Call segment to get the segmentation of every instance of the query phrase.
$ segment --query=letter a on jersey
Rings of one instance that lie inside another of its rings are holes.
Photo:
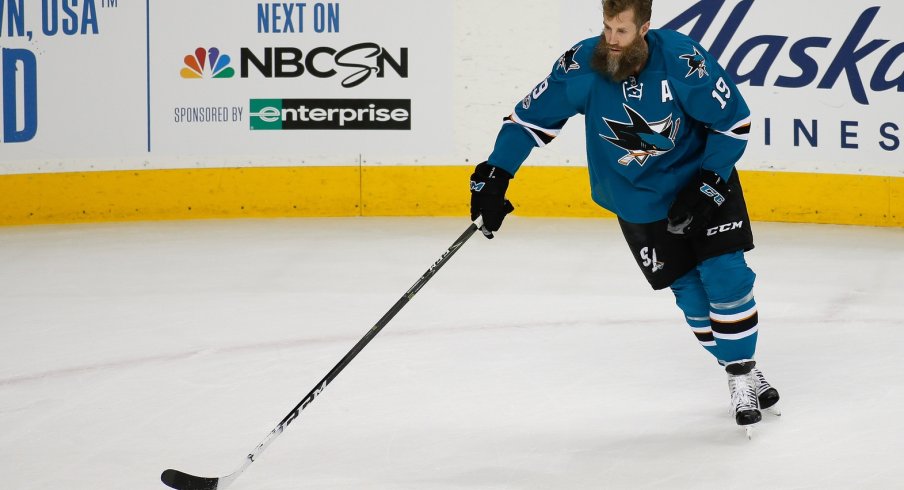
[[[633,160],[643,167],[649,157],[661,155],[670,151],[675,147],[675,138],[681,122],[680,118],[673,122],[671,113],[666,119],[655,122],[649,122],[638,113],[628,106],[623,106],[630,120],[629,124],[603,118],[615,137],[611,137],[600,134],[600,137],[629,152],[618,160],[621,165],[628,166]]]

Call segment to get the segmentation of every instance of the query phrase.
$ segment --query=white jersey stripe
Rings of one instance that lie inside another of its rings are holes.
[[[537,143],[540,148],[547,144],[541,140],[531,129],[544,133],[552,139],[557,137],[560,134],[561,130],[556,130],[544,128],[538,126],[524,121],[515,113],[511,114],[512,121],[525,128],[531,135]]]
[[[727,131],[723,131],[713,130],[719,133],[737,139],[747,141],[749,138],[749,131],[742,134],[735,132],[737,129],[746,125],[751,125],[751,120],[749,116],[743,120],[738,122]]]
[[[525,131],[533,138],[538,147],[544,147],[545,143],[532,131],[528,128],[517,123],[511,120],[507,120],[502,124],[511,124],[520,126]]]

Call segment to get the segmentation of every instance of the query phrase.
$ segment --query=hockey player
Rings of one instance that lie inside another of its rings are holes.
[[[471,178],[471,219],[483,216],[485,235],[498,230],[505,216],[514,209],[504,195],[511,180],[534,147],[542,147],[554,139],[571,116],[579,113],[585,115],[585,137],[592,197],[597,204],[616,214],[622,231],[635,260],[654,290],[670,287],[687,323],[700,343],[727,371],[732,411],[738,424],[748,428],[762,419],[760,409],[774,407],[780,396],[768,383],[754,361],[758,327],[757,307],[752,291],[756,274],[746,265],[744,254],[755,246],[736,165],[746,147],[750,125],[750,111],[735,84],[713,57],[693,39],[674,31],[650,29],[652,0],[603,0],[604,34],[578,42],[554,63],[551,73],[506,116],[489,159],[477,165]]]

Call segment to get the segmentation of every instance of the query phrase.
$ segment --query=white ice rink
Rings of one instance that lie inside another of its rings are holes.
[[[756,292],[760,311],[759,364],[783,396],[781,419],[767,415],[750,441],[729,417],[725,374],[693,338],[669,292],[648,289],[613,220],[548,220],[510,217],[495,241],[476,235],[230,488],[237,490],[354,489],[904,489],[904,229],[756,223],[757,249],[747,256],[758,277]],[[167,467],[209,477],[229,473],[437,259],[468,225],[466,218],[349,218],[138,223],[0,228],[0,488],[14,490],[165,489],[158,476]]]

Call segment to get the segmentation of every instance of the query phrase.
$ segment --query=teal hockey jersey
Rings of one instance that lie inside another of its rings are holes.
[[[585,115],[586,148],[593,201],[630,223],[648,223],[664,219],[676,194],[704,169],[714,171],[727,180],[746,147],[750,126],[750,111],[734,83],[715,59],[694,40],[676,31],[650,29],[645,37],[650,50],[648,62],[638,75],[618,84],[591,68],[591,57],[600,37],[589,38],[575,45],[556,61],[549,76],[531,91],[505,120],[488,161],[514,175],[533,149],[544,146],[555,138],[572,115]]]

